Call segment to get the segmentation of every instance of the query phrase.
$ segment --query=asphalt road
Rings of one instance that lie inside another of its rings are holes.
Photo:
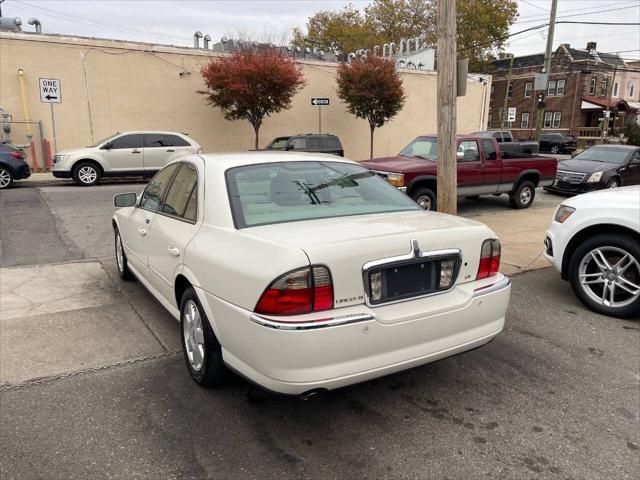
[[[549,268],[513,276],[513,293],[505,331],[486,347],[408,371],[322,395],[305,402],[293,398],[272,396],[235,377],[224,388],[204,390],[191,381],[179,352],[179,326],[137,282],[123,283],[116,278],[109,222],[112,194],[141,189],[143,185],[112,185],[89,188],[64,187],[16,188],[0,193],[0,262],[3,287],[0,333],[3,382],[0,386],[0,478],[5,479],[82,479],[91,478],[154,479],[291,479],[478,479],[635,479],[640,468],[640,323],[600,316],[584,309],[555,271]],[[490,198],[485,201],[461,201],[461,214],[494,211],[504,199]],[[40,376],[44,382],[10,387]],[[46,298],[64,297],[58,304]],[[77,375],[50,378],[83,370]],[[549,196],[549,203],[562,199]]]

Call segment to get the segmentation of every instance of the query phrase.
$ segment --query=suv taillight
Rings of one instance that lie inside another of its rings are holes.
[[[271,315],[294,315],[332,309],[334,304],[333,288],[331,276],[327,267],[314,265],[290,272],[274,280],[265,291],[258,302],[255,308],[256,313]]]
[[[9,155],[17,159],[23,159],[25,158],[25,154],[21,152],[17,151],[12,151],[8,153],[10,154]]]
[[[483,242],[481,250],[481,255],[476,280],[483,279],[495,275],[499,272],[501,253],[501,246],[498,239],[488,239]]]

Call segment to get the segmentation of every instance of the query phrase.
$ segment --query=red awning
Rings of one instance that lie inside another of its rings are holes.
[[[605,97],[589,96],[582,96],[581,98],[582,102],[581,107],[582,110],[600,110],[608,108],[611,109],[615,108],[619,111],[636,111],[636,109],[630,106],[625,100],[617,99],[609,99]]]

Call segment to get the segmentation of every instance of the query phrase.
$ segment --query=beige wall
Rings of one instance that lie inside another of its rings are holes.
[[[42,120],[46,138],[52,138],[49,105],[40,102],[38,81],[40,77],[61,79],[63,103],[54,105],[56,122],[58,150],[87,145],[118,131],[159,129],[185,132],[201,143],[206,151],[223,151],[246,150],[253,147],[253,130],[247,122],[225,120],[219,110],[210,107],[197,91],[204,88],[199,71],[214,53],[187,48],[61,36],[2,32],[0,36],[0,105],[13,115],[13,120],[24,120],[17,71],[23,68],[28,106],[32,120]],[[368,125],[366,121],[353,117],[337,99],[335,83],[336,64],[305,61],[302,68],[308,84],[294,99],[292,108],[267,119],[261,129],[261,147],[275,136],[297,133],[316,132],[318,127],[317,108],[310,105],[311,97],[330,97],[332,104],[323,108],[322,131],[339,135],[348,157],[358,160],[368,158]],[[436,132],[436,72],[413,72],[401,73],[408,96],[404,110],[386,126],[376,131],[374,156],[394,155],[417,135]],[[486,86],[478,78],[469,78],[467,95],[458,100],[458,132],[465,133],[485,128],[489,101],[490,77],[485,77]],[[89,107],[91,111],[93,136],[90,125]],[[188,75],[178,75],[182,71],[190,71]]]

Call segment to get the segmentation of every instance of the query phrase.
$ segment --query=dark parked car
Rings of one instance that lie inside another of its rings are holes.
[[[31,174],[30,168],[29,167],[25,160],[26,157],[24,153],[16,148],[7,144],[0,144],[0,189],[4,189],[10,186],[14,180],[19,180],[28,178]]]
[[[554,154],[563,153],[573,153],[577,148],[577,143],[576,138],[570,135],[556,133],[542,134],[540,137],[539,152],[549,152]]]
[[[276,150],[297,151],[319,153],[325,153],[337,155],[343,157],[344,155],[344,150],[338,137],[330,134],[300,134],[300,135],[277,137],[267,146],[266,150]]]
[[[589,148],[571,159],[559,162],[556,178],[552,185],[548,186],[546,190],[563,193],[582,193],[601,189],[632,185],[640,185],[640,147],[621,145],[599,145]]]
[[[533,141],[515,141],[510,131],[506,130],[491,130],[487,131],[481,131],[471,134],[486,137],[493,137],[500,145],[500,149],[504,152],[509,152],[517,154],[537,154],[539,150],[539,146],[537,142]]]

